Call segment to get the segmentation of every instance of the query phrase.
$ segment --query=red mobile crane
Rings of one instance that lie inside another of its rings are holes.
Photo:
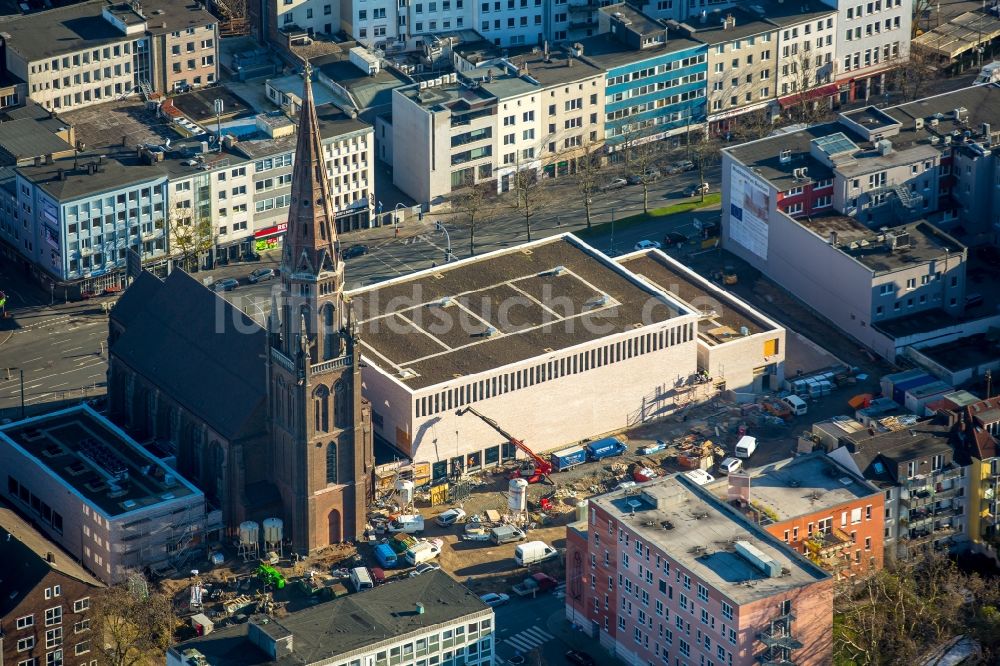
[[[470,412],[476,416],[508,440],[508,442],[526,454],[533,463],[534,467],[527,470],[531,474],[525,474],[525,468],[519,469],[511,473],[510,478],[525,478],[530,483],[537,483],[543,481],[552,482],[549,476],[553,469],[552,464],[532,451],[523,441],[515,437],[500,427],[496,421],[484,415],[471,407],[465,407],[455,412],[460,416]]]

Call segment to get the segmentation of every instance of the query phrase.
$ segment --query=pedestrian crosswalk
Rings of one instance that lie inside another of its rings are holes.
[[[536,627],[532,627],[504,639],[503,643],[507,644],[521,653],[526,653],[535,649],[554,638],[555,637],[543,630]]]

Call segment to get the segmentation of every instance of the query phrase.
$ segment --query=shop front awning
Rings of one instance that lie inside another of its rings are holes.
[[[815,100],[834,95],[838,92],[838,84],[831,84],[824,86],[815,88],[779,99],[779,104],[783,109],[791,107],[801,103]]]

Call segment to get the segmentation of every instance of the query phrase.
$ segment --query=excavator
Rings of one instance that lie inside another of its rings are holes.
[[[552,464],[532,451],[522,440],[516,438],[499,426],[496,421],[484,415],[470,406],[459,409],[456,413],[459,416],[470,413],[476,416],[508,440],[509,443],[526,454],[530,460],[528,464],[512,472],[509,478],[525,478],[530,485],[544,481],[550,484],[555,485],[549,476],[553,469]]]

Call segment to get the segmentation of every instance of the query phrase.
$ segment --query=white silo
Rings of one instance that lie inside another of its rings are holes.
[[[245,561],[257,556],[259,549],[260,528],[258,523],[254,521],[245,521],[239,525],[239,554],[242,555]]]
[[[409,480],[400,479],[395,482],[395,487],[399,500],[400,506],[404,508],[411,506],[413,504],[414,494],[414,483]]]
[[[283,526],[283,522],[280,518],[272,517],[264,520],[262,524],[263,528],[264,540],[266,550],[275,550],[282,554]]]
[[[527,493],[528,481],[522,478],[514,478],[509,483],[509,495],[508,504],[511,511],[517,513],[524,513],[527,509]]]

